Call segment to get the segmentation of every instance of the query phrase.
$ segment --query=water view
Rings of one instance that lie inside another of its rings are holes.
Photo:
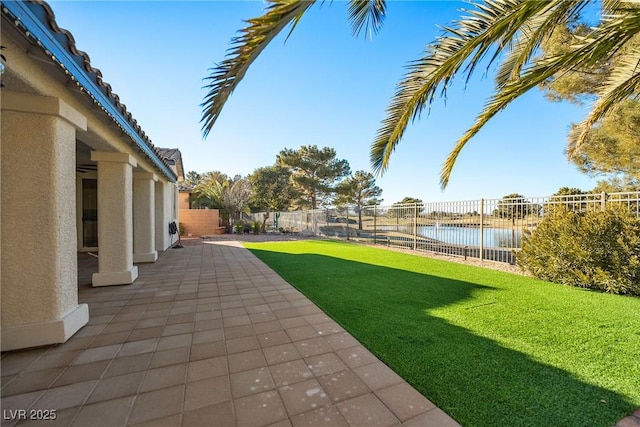
[[[437,225],[435,226],[418,226],[418,235],[440,241],[453,244],[474,247],[480,247],[480,228],[470,227],[463,227],[441,226]],[[495,247],[498,248],[515,248],[520,247],[521,243],[522,233],[522,229],[500,228],[483,228],[483,243],[485,248]],[[404,226],[384,226],[379,229],[409,233],[408,228]]]

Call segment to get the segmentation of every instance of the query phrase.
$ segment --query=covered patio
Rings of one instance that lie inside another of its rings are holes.
[[[89,254],[79,253],[79,302],[89,304],[90,322],[64,344],[2,353],[2,426],[33,425],[29,417],[55,413],[55,421],[35,421],[43,425],[102,426],[148,425],[158,426],[290,426],[313,425],[342,426],[452,426],[459,425],[399,377],[310,301],[234,240],[183,241],[185,248],[163,251],[156,263],[139,265],[139,277],[132,285],[92,288],[91,276],[97,269],[97,260]]]

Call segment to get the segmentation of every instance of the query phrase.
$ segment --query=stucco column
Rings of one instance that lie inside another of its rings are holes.
[[[133,246],[133,263],[156,262],[158,255],[155,246],[155,183],[158,179],[156,175],[152,173],[133,173],[133,231],[134,235]]]
[[[77,277],[76,203],[75,172],[76,129],[86,130],[87,122],[85,117],[58,98],[37,96],[1,90],[1,192],[1,351],[46,345],[64,342],[88,322],[88,305],[78,304]]]
[[[132,201],[133,184],[132,179],[132,167],[137,165],[136,160],[128,154],[111,152],[91,152],[91,159],[97,162],[98,190],[98,243],[99,267],[98,272],[93,274],[92,283],[94,287],[127,284],[131,284],[138,277],[138,269],[133,264],[133,240]]]
[[[155,185],[155,229],[156,227],[155,238],[156,250],[161,251],[168,249],[170,245],[169,230],[169,223],[172,219],[170,216],[170,204],[171,196],[169,183],[158,181]]]

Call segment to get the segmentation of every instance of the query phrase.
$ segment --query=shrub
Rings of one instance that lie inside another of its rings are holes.
[[[599,290],[612,293],[623,294],[640,295],[640,221],[632,215],[625,206],[609,205],[605,212],[598,210],[590,210],[586,212],[575,212],[563,207],[557,207],[549,211],[534,232],[524,231],[522,249],[516,256],[518,265],[538,278],[562,284]]]
[[[261,231],[262,227],[260,222],[259,221],[255,221],[253,225],[253,234],[255,235],[259,235]]]
[[[235,230],[236,234],[242,234],[244,229],[245,225],[242,221],[237,221],[233,226]]]

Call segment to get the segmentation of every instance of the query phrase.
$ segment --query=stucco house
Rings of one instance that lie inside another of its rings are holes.
[[[157,149],[108,84],[103,81],[101,72],[93,67],[87,55],[77,49],[72,34],[58,27],[51,7],[43,2],[1,1],[1,42],[6,59],[1,96],[1,342],[3,351],[65,342],[89,321],[88,305],[78,303],[77,253],[81,251],[99,252],[98,270],[92,277],[93,286],[127,285],[133,283],[139,274],[136,263],[156,261],[159,253],[170,247],[169,222],[178,221],[178,202],[177,181],[184,175],[179,149]]]

